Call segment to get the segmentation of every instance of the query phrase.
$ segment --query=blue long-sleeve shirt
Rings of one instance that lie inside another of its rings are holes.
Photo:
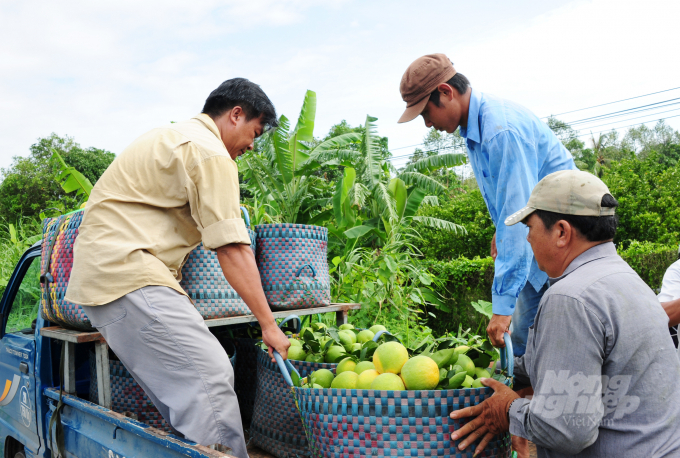
[[[470,100],[467,127],[460,127],[460,133],[466,140],[470,162],[478,184],[496,229],[496,242],[498,254],[495,263],[495,272],[492,290],[493,314],[509,315],[513,313],[518,295],[528,282],[538,291],[547,282],[548,276],[539,269],[529,244],[526,240],[527,228],[523,225],[506,226],[504,222],[506,218],[525,206],[534,187],[544,177],[558,170],[576,169],[572,156],[547,125],[527,109],[517,104],[473,89]]]

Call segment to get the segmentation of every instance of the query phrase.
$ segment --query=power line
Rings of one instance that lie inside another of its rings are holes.
[[[644,105],[614,112],[591,117],[569,122],[564,121],[571,126],[577,124],[591,121],[595,121],[611,117],[616,117],[634,113],[639,112],[652,110],[666,107],[679,104],[680,102],[666,103],[674,101],[680,100],[680,98],[676,98],[674,99],[670,99],[652,104]],[[665,103],[667,105],[660,105]]]
[[[657,94],[671,91],[675,90],[680,89],[680,87],[673,88],[660,91],[638,96],[619,100],[589,107],[579,109],[561,113],[547,116],[539,119],[546,119],[552,116],[560,116],[566,114],[587,110],[593,108],[609,105],[621,102],[635,99]]]
[[[652,122],[656,122],[677,117],[680,117],[680,115],[673,115],[675,116],[670,116],[653,120],[644,121],[630,125],[617,127],[609,129],[602,130],[597,132],[590,132],[578,135],[576,137],[580,137],[602,133],[620,129],[628,128],[633,127]],[[436,152],[460,149],[464,149],[464,144],[455,145],[429,150],[428,152]],[[395,156],[388,158],[388,160],[399,159],[406,159],[414,156],[416,154],[414,153],[405,155]],[[617,122],[624,122],[623,120]]]

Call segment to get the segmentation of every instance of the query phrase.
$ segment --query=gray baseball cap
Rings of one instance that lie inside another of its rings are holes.
[[[602,196],[610,193],[608,188],[599,178],[592,174],[576,170],[566,170],[552,173],[541,180],[533,190],[526,206],[506,219],[505,224],[509,226],[519,223],[536,210],[542,210],[562,214],[586,216],[611,216],[615,214],[615,207],[601,207]]]

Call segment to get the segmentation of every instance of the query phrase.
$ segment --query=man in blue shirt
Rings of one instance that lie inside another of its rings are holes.
[[[509,227],[504,224],[506,218],[524,207],[535,185],[544,177],[556,171],[576,169],[572,156],[545,123],[527,109],[515,103],[472,89],[466,77],[456,72],[450,60],[443,54],[434,54],[421,57],[412,63],[402,77],[400,92],[408,107],[398,122],[409,122],[421,114],[427,126],[451,133],[460,127],[460,133],[466,140],[471,166],[497,232],[491,242],[491,254],[495,261],[495,271],[492,289],[493,316],[487,329],[491,343],[503,348],[503,332],[511,330],[514,351],[517,356],[524,355],[528,329],[533,324],[539,302],[547,287],[547,274],[539,269],[527,239],[527,229],[520,225]]]

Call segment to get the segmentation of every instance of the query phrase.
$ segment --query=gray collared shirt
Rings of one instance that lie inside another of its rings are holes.
[[[539,306],[534,324],[529,331],[525,356],[515,358],[515,372],[518,382],[531,383],[535,391],[532,400],[520,399],[514,401],[509,412],[511,433],[528,439],[536,444],[539,457],[560,457],[577,455],[583,457],[653,457],[680,456],[680,363],[668,330],[668,318],[653,292],[617,254],[613,243],[603,243],[588,250],[573,260],[562,276],[551,280],[551,286],[544,295]]]

